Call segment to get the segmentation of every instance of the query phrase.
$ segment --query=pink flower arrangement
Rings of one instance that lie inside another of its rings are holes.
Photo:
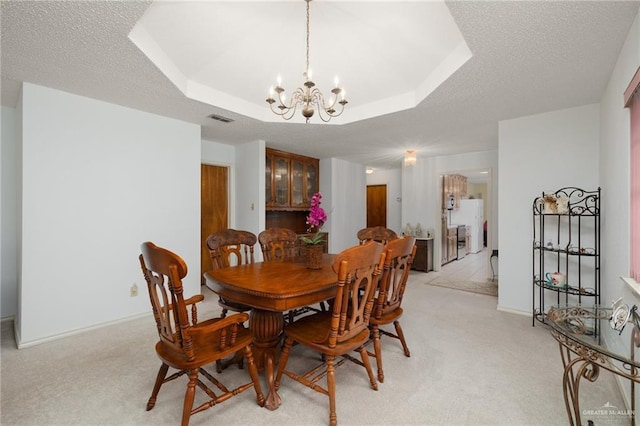
[[[327,220],[327,216],[325,210],[320,206],[322,197],[321,193],[317,192],[312,196],[310,206],[310,211],[306,221],[307,224],[314,227],[321,228]]]
[[[327,219],[326,211],[320,206],[322,197],[322,193],[318,192],[312,196],[310,206],[310,211],[306,219],[306,224],[310,226],[308,232],[311,232],[314,226],[316,229],[316,233],[311,237],[301,236],[300,239],[307,244],[315,245],[323,242],[324,238],[320,231]]]

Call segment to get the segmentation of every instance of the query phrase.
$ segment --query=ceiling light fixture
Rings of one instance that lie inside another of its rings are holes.
[[[339,87],[337,77],[335,81],[335,86],[331,91],[333,98],[327,107],[323,94],[315,87],[315,83],[311,79],[311,70],[309,64],[309,27],[310,20],[309,5],[311,0],[306,0],[306,67],[303,76],[305,80],[303,87],[298,87],[293,93],[289,102],[287,103],[284,95],[285,90],[281,85],[280,77],[278,79],[277,86],[270,89],[269,96],[266,101],[274,113],[281,116],[286,120],[290,120],[294,115],[299,105],[308,124],[310,119],[314,114],[316,108],[323,122],[328,122],[332,117],[336,117],[342,114],[344,107],[348,102],[345,98],[345,92],[343,88]],[[277,101],[273,98],[277,95]],[[274,107],[276,102],[279,103]]]
[[[411,150],[407,150],[405,153],[404,160],[404,165],[407,166],[414,166],[416,163],[416,155],[415,151]]]

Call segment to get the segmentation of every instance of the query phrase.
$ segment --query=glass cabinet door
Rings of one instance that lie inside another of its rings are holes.
[[[312,163],[308,163],[306,171],[306,186],[307,184],[306,193],[306,198],[305,203],[311,203],[311,197],[319,190],[318,185],[318,171],[316,165]]]
[[[276,204],[283,206],[287,206],[289,202],[289,174],[288,176],[289,160],[282,158],[275,158],[275,173],[274,180],[276,200]]]
[[[272,160],[270,156],[267,156],[265,164],[265,196],[266,204],[268,205],[272,204],[275,200],[273,199],[272,190]]]
[[[300,206],[305,202],[303,194],[303,168],[304,170],[303,163],[297,160],[292,160],[291,169],[291,206]]]

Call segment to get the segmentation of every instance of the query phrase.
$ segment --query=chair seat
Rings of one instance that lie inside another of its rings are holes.
[[[392,323],[397,320],[401,317],[403,313],[403,308],[399,307],[391,311],[384,313],[379,317],[370,317],[370,324],[383,325]]]
[[[219,359],[235,353],[241,350],[252,342],[252,335],[250,330],[245,328],[238,328],[236,344],[230,346],[224,351],[216,350],[212,342],[218,341],[220,337],[220,331],[212,333],[200,335],[196,334],[192,338],[195,355],[194,360],[189,361],[183,351],[177,351],[160,341],[155,346],[157,354],[162,361],[171,367],[180,370],[186,370],[195,368],[212,363]],[[194,327],[203,326],[219,321],[222,318],[215,318],[203,322]]]
[[[302,344],[327,355],[340,355],[352,351],[361,346],[369,339],[370,331],[366,328],[353,337],[342,342],[337,342],[335,348],[330,348],[327,346],[328,332],[330,328],[332,312],[323,312],[303,317],[285,327],[285,333],[296,341]]]

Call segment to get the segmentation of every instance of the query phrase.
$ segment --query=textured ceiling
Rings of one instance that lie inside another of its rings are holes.
[[[628,31],[638,11],[639,2],[579,1],[468,1],[454,1],[446,3],[473,56],[457,71],[414,108],[344,125],[269,123],[187,98],[127,37],[148,7],[150,2],[60,1],[15,1],[1,0],[1,24],[2,105],[15,107],[20,82],[25,81],[201,125],[203,139],[233,144],[263,139],[268,146],[321,158],[336,157],[378,168],[399,167],[404,149],[414,149],[420,157],[497,149],[499,120],[598,102],[602,94]],[[356,33],[348,32],[337,45],[370,42]],[[234,122],[226,124],[206,118],[213,113],[233,118]],[[367,79],[382,87],[386,82],[376,77],[376,69],[371,69]],[[388,2],[402,9],[406,2]],[[240,75],[240,79],[251,80],[251,75]],[[263,74],[259,65],[253,72]],[[359,2],[365,9],[368,2]]]
[[[289,97],[294,89],[301,86],[305,69],[305,1],[244,2],[213,1],[203,2],[153,2],[128,36],[187,97],[263,121],[280,123],[283,119],[266,107],[265,99],[279,77]],[[349,103],[348,113],[331,120],[330,124],[343,124],[413,108],[472,56],[445,3],[440,0],[405,2],[402,7],[390,2],[369,3],[317,1],[310,2],[310,41],[309,63],[315,85],[326,97],[327,104],[336,98],[330,93],[337,78],[346,89]],[[302,114],[293,114],[299,123],[305,123]],[[313,122],[321,122],[316,113]]]

